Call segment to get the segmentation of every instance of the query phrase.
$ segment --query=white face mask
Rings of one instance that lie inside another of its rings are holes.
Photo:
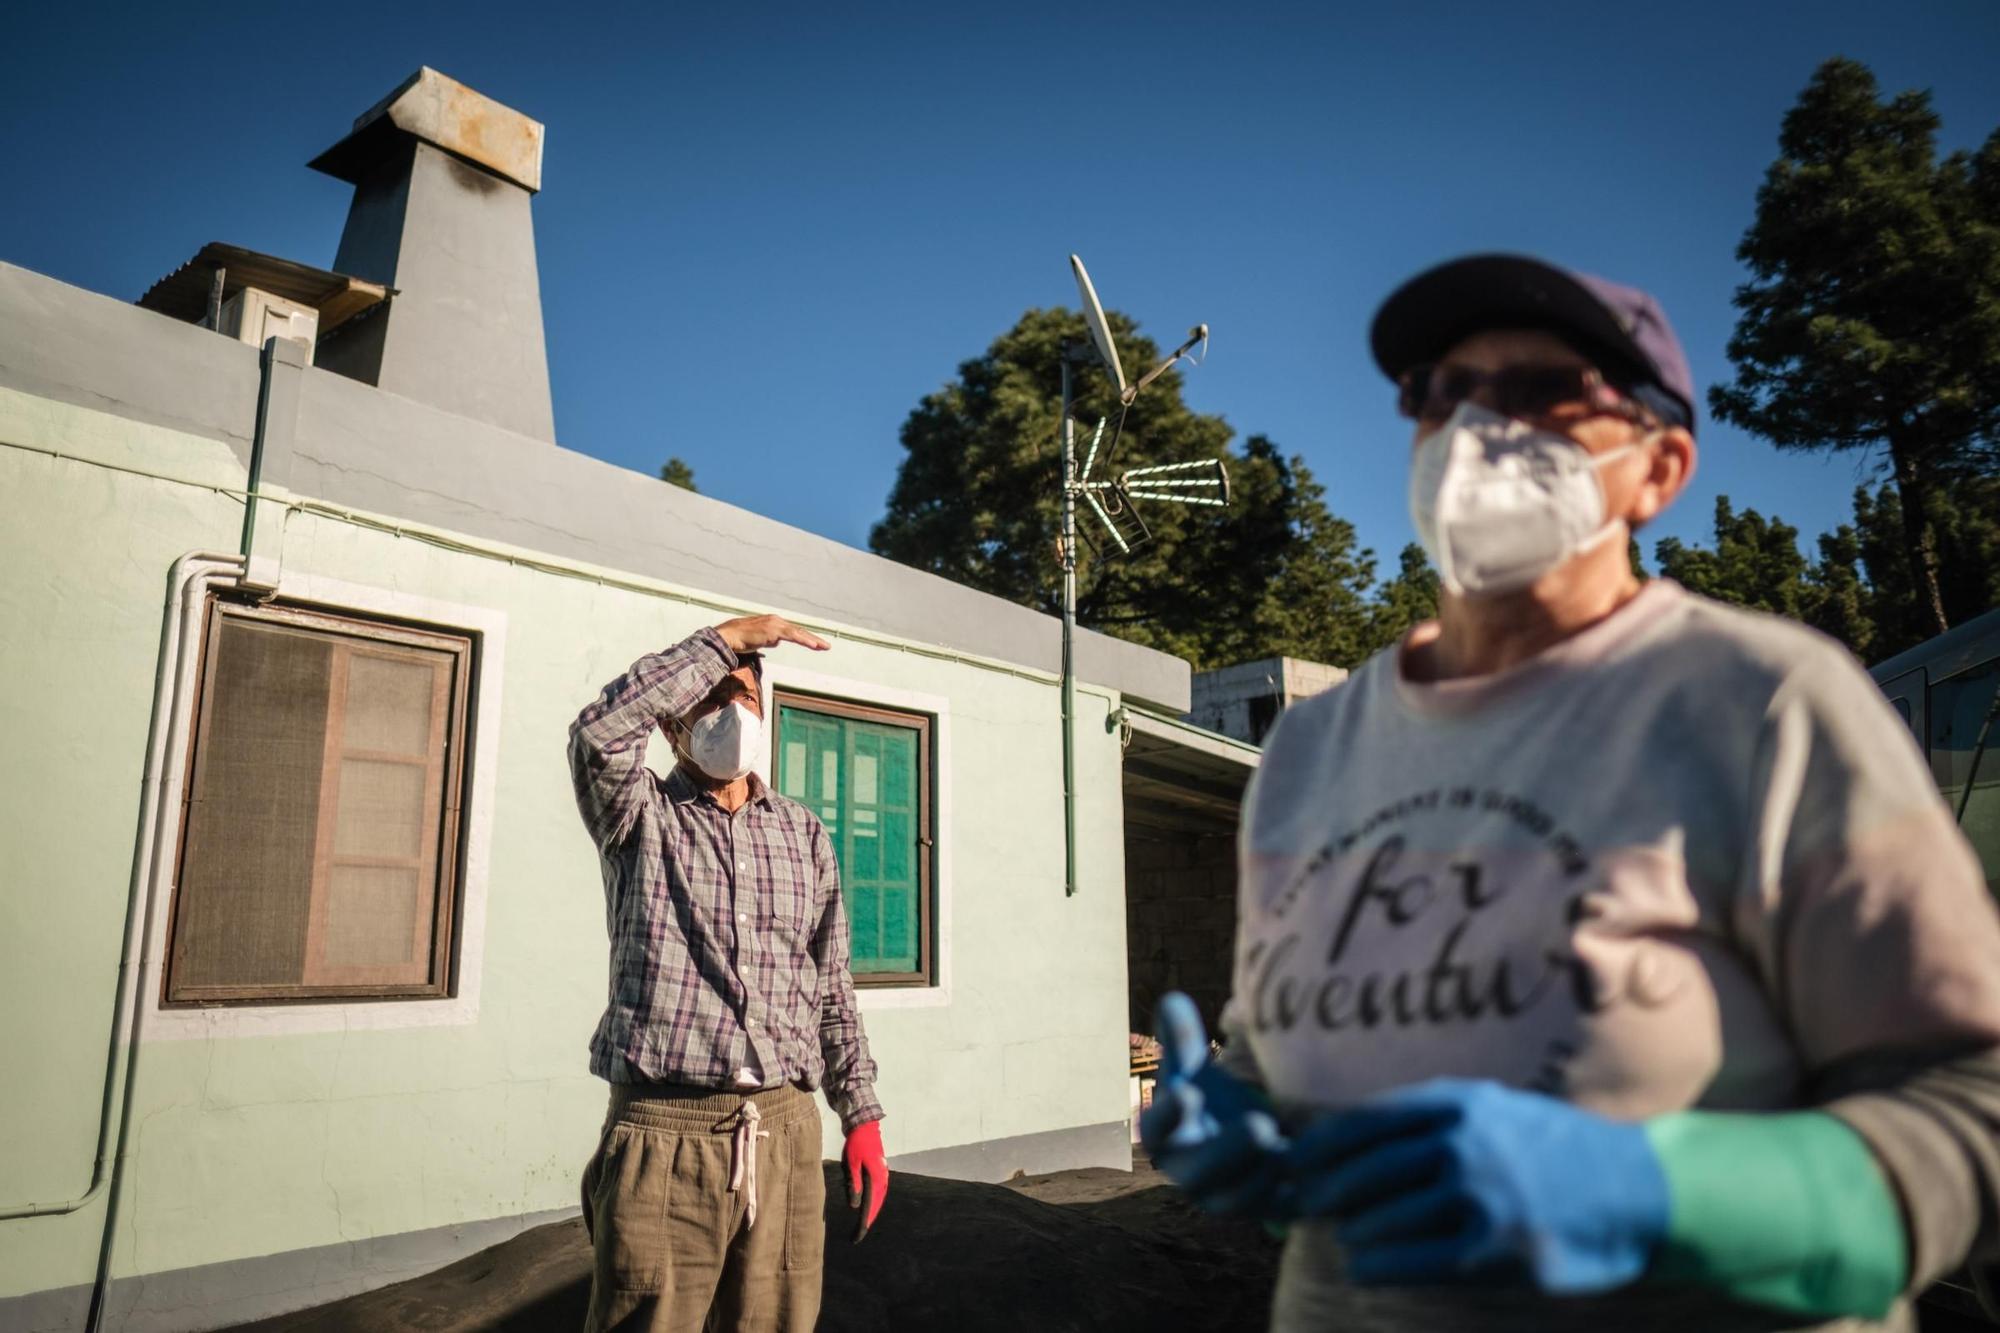
[[[740,702],[734,702],[703,717],[691,726],[685,743],[687,756],[697,768],[715,781],[734,781],[750,771],[762,749],[764,737],[762,720]]]
[[[1462,403],[1441,428],[1416,445],[1410,484],[1410,508],[1415,528],[1448,590],[1468,595],[1501,594],[1525,588],[1570,558],[1592,548],[1624,526],[1622,520],[1605,520],[1606,502],[1597,468],[1638,447],[1632,443],[1595,456],[1564,435],[1544,430],[1470,403]]]

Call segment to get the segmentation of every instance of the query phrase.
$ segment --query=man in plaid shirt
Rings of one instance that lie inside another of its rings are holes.
[[[591,1042],[591,1070],[612,1085],[606,1125],[583,1178],[583,1216],[596,1256],[587,1330],[810,1330],[819,1309],[824,1232],[819,1118],[810,1091],[822,1085],[847,1134],[844,1160],[850,1206],[860,1211],[855,1240],[865,1235],[886,1198],[887,1174],[870,1056],[849,974],[849,937],[831,840],[812,811],[772,791],[750,768],[765,751],[760,650],[789,642],[822,652],[829,644],[778,616],[732,619],[640,660],[583,710],[570,729],[569,759],[580,812],[601,854],[611,952],[608,1007]],[[655,725],[671,737],[678,764],[665,780],[654,777],[642,760]]]

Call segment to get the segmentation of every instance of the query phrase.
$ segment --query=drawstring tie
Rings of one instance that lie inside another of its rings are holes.
[[[757,1155],[757,1139],[770,1137],[769,1131],[760,1130],[761,1113],[754,1101],[745,1100],[733,1135],[730,1192],[744,1192],[747,1196],[747,1225],[754,1228],[758,1210]]]

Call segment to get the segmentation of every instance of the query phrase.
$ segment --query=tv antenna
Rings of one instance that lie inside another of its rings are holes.
[[[1227,469],[1220,458],[1132,468],[1114,477],[1092,478],[1110,416],[1100,416],[1081,470],[1076,463],[1073,380],[1073,368],[1093,359],[1085,344],[1065,341],[1060,358],[1062,395],[1061,418],[1062,495],[1060,552],[1063,574],[1061,679],[1062,701],[1066,872],[1066,897],[1077,892],[1074,742],[1074,638],[1076,622],[1077,510],[1079,500],[1089,506],[1108,534],[1108,545],[1095,548],[1102,554],[1127,554],[1151,535],[1134,501],[1221,507],[1229,502]],[[1205,358],[1209,326],[1197,324],[1178,348],[1134,383],[1127,382],[1107,320],[1081,259],[1073,253],[1070,260],[1091,342],[1117,393],[1117,421],[1104,457],[1107,473],[1116,454],[1127,414],[1138,395],[1200,344]]]

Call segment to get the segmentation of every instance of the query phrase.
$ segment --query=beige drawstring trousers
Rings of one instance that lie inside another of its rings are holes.
[[[583,1220],[593,1243],[595,1266],[585,1333],[808,1333],[819,1311],[825,1231],[820,1119],[812,1096],[792,1086],[752,1093],[724,1093],[667,1085],[613,1085],[605,1126],[582,1181]]]

